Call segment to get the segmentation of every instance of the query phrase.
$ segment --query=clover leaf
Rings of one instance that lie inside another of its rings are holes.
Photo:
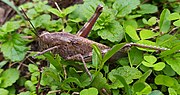
[[[137,79],[141,77],[142,75],[142,73],[137,69],[133,67],[125,66],[124,67],[120,67],[116,69],[114,69],[108,74],[108,78],[112,81],[110,82],[114,82],[113,83],[112,87],[114,88],[119,87],[123,87],[123,84],[117,79],[115,79],[117,78],[113,76],[115,75],[119,75],[125,78],[125,79],[128,85],[129,84],[133,82],[133,79]]]

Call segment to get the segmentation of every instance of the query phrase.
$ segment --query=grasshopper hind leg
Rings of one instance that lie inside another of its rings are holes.
[[[80,54],[75,55],[70,57],[67,57],[66,60],[70,60],[79,59],[81,60],[84,66],[86,72],[89,76],[91,81],[92,81],[92,76],[90,72],[87,67],[86,63],[83,56]]]
[[[92,81],[92,76],[90,72],[87,67],[86,63],[83,56],[80,54],[75,55],[70,57],[65,58],[65,60],[72,60],[77,59],[81,60],[84,66],[86,72],[89,76],[91,81]],[[43,51],[38,53],[39,54],[37,54],[33,56],[38,56],[50,51],[51,51],[55,49],[61,47],[59,46],[55,46],[50,48],[49,48]]]
[[[54,50],[55,49],[61,47],[59,46],[56,46],[49,48],[41,52],[39,52],[35,55],[33,56],[38,56],[50,51]]]

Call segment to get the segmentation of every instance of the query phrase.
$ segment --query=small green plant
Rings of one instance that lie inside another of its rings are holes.
[[[13,84],[19,79],[20,74],[18,70],[16,69],[11,68],[4,71],[3,69],[0,69],[0,74],[1,72],[0,79],[0,90],[1,90],[0,94],[4,95],[15,94],[15,88]]]

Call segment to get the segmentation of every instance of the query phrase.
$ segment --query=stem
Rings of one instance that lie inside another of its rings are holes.
[[[40,73],[40,77],[39,77],[37,86],[36,87],[36,94],[39,95],[40,95],[39,92],[39,90],[38,90],[40,87],[40,83],[42,76],[42,72],[41,67],[38,67]]]

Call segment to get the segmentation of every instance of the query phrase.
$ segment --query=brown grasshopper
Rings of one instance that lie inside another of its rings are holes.
[[[50,33],[45,31],[39,36],[37,35],[42,42],[42,43],[47,45],[48,47],[49,48],[37,54],[40,55],[46,52],[51,51],[56,51],[53,53],[56,53],[66,60],[70,60],[79,61],[83,62],[85,69],[89,76],[92,78],[90,73],[87,68],[85,62],[90,62],[92,57],[92,44],[96,44],[101,50],[102,54],[105,54],[108,50],[112,49],[111,48],[103,44],[90,40],[86,38],[91,30],[97,19],[100,15],[103,9],[104,8],[100,5],[98,5],[94,14],[86,24],[80,29],[76,35],[71,34],[66,32],[60,32]],[[124,47],[124,48],[127,47],[135,46],[145,48],[153,49],[162,51],[166,50],[170,50],[166,48],[161,48],[157,47],[144,45],[140,44],[132,43],[127,43]],[[120,58],[125,55],[127,51],[124,51],[124,49],[121,49],[110,59],[115,60],[116,60]],[[27,18],[28,18],[24,11],[22,10],[26,17]],[[35,29],[30,21],[29,19],[29,21],[30,23],[34,29]]]

